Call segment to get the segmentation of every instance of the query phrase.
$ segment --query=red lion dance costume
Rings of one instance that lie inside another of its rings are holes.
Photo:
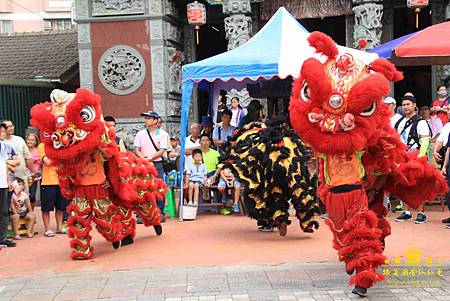
[[[162,230],[160,223],[161,215],[155,201],[162,199],[167,190],[163,180],[156,178],[157,172],[151,163],[130,153],[120,153],[114,139],[115,133],[106,126],[101,115],[100,96],[88,90],[79,88],[74,95],[57,89],[51,93],[52,102],[40,103],[31,109],[31,124],[40,130],[40,135],[45,147],[46,155],[56,167],[60,186],[64,194],[71,202],[67,209],[70,215],[68,223],[72,259],[91,259],[94,249],[90,246],[91,238],[90,234],[92,221],[96,224],[96,229],[116,248],[133,243],[136,223],[132,212],[137,212],[142,218],[146,226],[153,225],[157,234],[161,236]]]
[[[445,193],[447,189],[445,181],[438,171],[423,158],[417,158],[417,152],[408,153],[399,136],[390,125],[387,110],[381,99],[390,92],[389,81],[397,81],[402,79],[402,74],[389,62],[383,59],[377,59],[368,66],[347,54],[339,55],[337,46],[331,38],[321,32],[313,32],[308,39],[311,46],[328,59],[323,63],[312,57],[303,63],[300,76],[294,83],[290,104],[291,123],[304,142],[311,146],[321,160],[321,184],[319,194],[326,206],[328,214],[327,223],[334,236],[333,244],[338,253],[340,261],[345,261],[347,274],[353,275],[348,282],[355,285],[353,293],[363,296],[374,283],[384,278],[375,270],[385,262],[384,249],[384,238],[391,233],[388,221],[383,217],[388,213],[383,204],[383,191],[394,193],[410,206],[416,208],[425,200],[434,198],[437,193]]]

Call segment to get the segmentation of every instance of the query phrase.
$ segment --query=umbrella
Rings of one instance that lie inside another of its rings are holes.
[[[441,65],[450,64],[450,21],[431,26],[412,34],[395,39],[369,51],[370,52],[377,53],[381,56],[389,58],[392,62],[398,66]],[[393,51],[391,53],[388,57],[385,52],[389,52],[389,48]]]
[[[416,34],[417,33],[410,33],[412,34],[405,35],[396,39],[392,40],[372,49],[368,50],[367,52],[371,53],[375,53],[384,58],[389,59],[391,58],[393,50],[396,47],[407,39]]]

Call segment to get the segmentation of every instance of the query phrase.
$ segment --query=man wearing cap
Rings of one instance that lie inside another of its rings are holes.
[[[394,127],[396,123],[402,116],[402,115],[396,113],[396,101],[394,98],[390,97],[385,97],[383,100],[384,104],[386,104],[388,108],[388,110],[390,114],[390,122],[392,127]]]
[[[168,160],[169,162],[167,171],[178,170],[179,168],[179,158],[181,150],[181,148],[179,144],[179,138],[174,136],[170,138],[170,147],[167,153],[168,155]]]
[[[202,129],[200,135],[200,136],[207,135],[208,135],[208,137],[212,138],[212,133],[214,124],[211,116],[203,116],[202,119],[201,125]]]
[[[400,136],[403,143],[407,145],[408,149],[408,153],[419,149],[419,157],[426,156],[430,144],[431,130],[427,122],[417,115],[416,110],[416,100],[412,93],[406,93],[402,101],[402,107],[406,116],[399,119],[394,126]],[[415,222],[417,224],[421,224],[426,222],[426,217],[423,211],[425,206],[422,204],[418,209],[418,213]],[[401,215],[394,220],[400,222],[412,219],[412,215],[407,206],[406,209]]]
[[[135,152],[138,156],[147,160],[153,163],[158,173],[158,177],[164,179],[164,172],[162,156],[168,148],[168,136],[166,132],[159,129],[158,124],[159,114],[153,111],[145,112],[140,115],[144,116],[146,125],[147,128],[138,132],[135,138],[133,145]],[[158,207],[161,211],[162,215],[162,222],[165,222],[164,212],[165,199],[157,202]]]

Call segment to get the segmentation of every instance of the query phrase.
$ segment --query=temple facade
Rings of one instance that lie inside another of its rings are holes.
[[[284,7],[310,31],[321,30],[333,37],[338,43],[357,48],[359,40],[365,40],[369,49],[395,38],[450,18],[449,0],[432,0],[419,13],[407,7],[407,0],[270,0],[197,0],[206,6],[206,25],[200,27],[198,45],[195,30],[188,23],[186,15],[186,3],[191,1],[169,0],[76,0],[76,13],[75,20],[78,26],[80,85],[92,89],[103,97],[104,115],[113,115],[119,122],[119,127],[131,136],[144,125],[138,113],[150,110],[156,110],[164,119],[163,127],[173,135],[178,134],[181,109],[181,66],[240,46],[261,28],[280,6]],[[429,78],[424,80],[430,92],[420,97],[431,97],[435,86],[450,75],[449,66],[434,66],[427,69],[406,69],[405,74],[429,74]],[[194,93],[191,120],[199,120],[199,95]],[[399,94],[409,87],[406,81],[404,86],[395,87]]]

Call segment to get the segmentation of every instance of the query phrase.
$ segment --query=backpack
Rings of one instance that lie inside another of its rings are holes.
[[[408,135],[406,144],[409,150],[415,143],[416,145],[417,143],[419,150],[421,145],[417,131],[417,126],[419,121],[424,120],[423,118],[417,115],[415,115],[415,116],[408,120],[405,125],[401,133],[399,133],[401,135],[408,127],[412,127],[411,128]],[[398,133],[398,129],[398,128],[400,124],[405,118],[403,115],[396,123],[394,127]],[[426,120],[425,121],[429,129],[430,135],[431,138],[433,134],[430,126]]]

